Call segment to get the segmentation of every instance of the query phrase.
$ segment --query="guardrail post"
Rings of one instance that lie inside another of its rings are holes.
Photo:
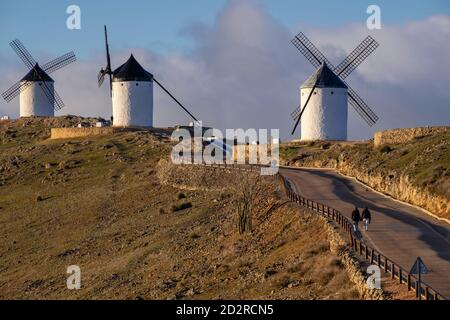
[[[426,300],[430,300],[429,297],[429,289],[428,285],[425,289]]]
[[[379,252],[377,255],[377,259],[378,267],[381,268],[381,255]]]
[[[407,287],[408,291],[411,291],[411,276],[409,273],[407,276]]]
[[[402,270],[400,266],[399,268],[399,283],[402,284],[402,280],[403,276],[402,275]]]
[[[375,263],[374,262],[374,251],[375,250],[371,249],[371,264]]]

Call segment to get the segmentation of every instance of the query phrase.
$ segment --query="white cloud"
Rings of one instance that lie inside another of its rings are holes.
[[[271,18],[259,4],[251,1],[230,1],[219,15],[212,26],[193,24],[180,31],[184,36],[193,38],[196,44],[194,51],[187,53],[174,53],[162,56],[148,50],[136,48],[126,52],[113,52],[113,62],[117,67],[119,62],[123,63],[132,51],[144,67],[150,71],[182,101],[190,110],[207,124],[220,128],[252,127],[257,128],[280,128],[282,138],[291,138],[290,133],[293,123],[289,115],[299,102],[298,87],[314,69],[290,43],[291,36],[299,30],[288,30]],[[397,127],[450,124],[450,91],[448,87],[450,80],[450,18],[446,16],[433,16],[424,20],[396,26],[384,25],[382,30],[370,32],[365,27],[365,20],[359,25],[343,26],[339,28],[312,29],[307,27],[302,30],[336,65],[369,33],[380,43],[380,47],[348,78],[348,82],[381,118],[372,130],[351,110],[349,122],[349,138],[369,138],[375,130]],[[110,117],[111,109],[107,85],[98,90],[96,83],[96,74],[103,63],[103,54],[88,61],[81,61],[55,73],[56,87],[68,107],[60,113]],[[190,121],[183,111],[156,87],[155,92],[155,125],[163,126]],[[0,90],[6,90],[20,75],[9,67],[1,67],[0,71],[4,76]],[[6,113],[17,117],[18,101],[8,105],[0,101],[0,114]]]

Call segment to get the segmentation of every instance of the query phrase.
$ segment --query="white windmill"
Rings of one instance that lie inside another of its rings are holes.
[[[54,89],[54,80],[48,74],[68,65],[76,60],[75,54],[70,52],[45,64],[41,68],[20,41],[16,39],[9,44],[24,63],[30,70],[23,78],[2,94],[2,96],[8,103],[15,97],[20,94],[20,117],[41,116],[54,116],[54,111],[62,109],[64,105],[63,101]]]
[[[353,107],[369,126],[373,126],[379,118],[344,80],[363,61],[378,47],[378,43],[369,35],[363,42],[335,68],[302,32],[291,41],[297,48],[311,63],[314,67],[319,68],[300,86],[300,106],[290,114],[296,122],[292,134],[293,134],[301,121],[301,140],[347,140],[347,134],[348,102]]]
[[[104,81],[104,76],[109,75],[110,85],[110,92],[112,100],[113,118],[113,126],[120,127],[140,126],[149,127],[153,127],[153,81],[157,84],[186,112],[197,122],[198,120],[159,82],[156,80],[152,74],[144,69],[132,55],[125,63],[113,71],[111,67],[111,61],[109,51],[108,39],[106,26],[104,27],[107,64],[105,69],[101,69],[98,75],[98,85],[101,86]]]

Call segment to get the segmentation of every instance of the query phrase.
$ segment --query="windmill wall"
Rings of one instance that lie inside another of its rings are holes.
[[[20,117],[41,116],[47,116],[54,117],[54,105],[50,101],[44,91],[42,87],[42,82],[33,82],[24,90],[20,94]],[[54,90],[54,82],[45,82],[51,93],[53,96]]]
[[[348,116],[347,95],[347,89],[343,88],[316,88],[315,92],[312,96],[301,118],[301,140],[307,141],[314,140],[347,140],[347,120]],[[303,108],[310,93],[313,88],[300,88],[300,104]]]
[[[153,127],[153,82],[141,81],[127,81],[125,82],[113,82],[112,98],[113,116],[113,126],[117,127],[140,126]]]

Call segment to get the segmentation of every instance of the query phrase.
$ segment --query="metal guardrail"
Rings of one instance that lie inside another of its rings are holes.
[[[421,280],[420,285],[416,276],[410,275],[408,271],[381,253],[355,237],[352,230],[353,226],[350,220],[337,210],[321,203],[307,199],[292,191],[288,182],[284,177],[280,175],[284,185],[288,198],[292,201],[302,206],[325,216],[335,221],[344,231],[348,235],[351,248],[359,255],[372,264],[376,264],[379,268],[383,270],[394,279],[398,279],[399,284],[406,284],[409,292],[414,289],[417,299],[420,295],[427,300],[447,300],[447,298],[434,289],[429,285]]]
[[[419,295],[427,300],[446,300],[448,299],[421,279],[419,288],[419,282],[416,276],[410,275],[408,271],[381,253],[355,237],[352,230],[354,226],[349,219],[336,209],[315,201],[307,199],[296,193],[292,189],[287,179],[278,173],[277,175],[281,180],[288,198],[293,202],[307,209],[311,210],[335,221],[349,237],[349,243],[352,249],[363,258],[373,264],[375,264],[393,279],[397,279],[400,284],[406,284],[409,292],[413,289],[418,299]],[[236,164],[216,164],[194,163],[194,165],[200,165],[215,168],[227,169],[243,171],[260,171],[262,165]]]

